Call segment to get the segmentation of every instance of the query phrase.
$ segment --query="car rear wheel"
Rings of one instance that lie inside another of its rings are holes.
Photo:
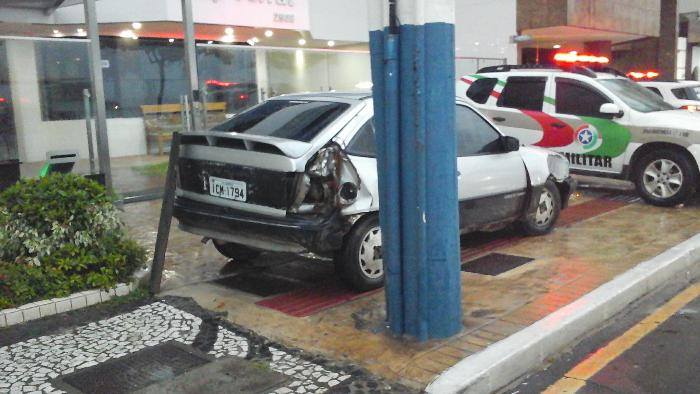
[[[697,179],[697,172],[689,158],[680,152],[672,150],[660,150],[644,156],[637,164],[634,179],[635,185],[638,193],[645,201],[653,205],[668,207],[684,203],[695,193],[695,186]]]
[[[226,257],[230,258],[237,262],[246,262],[254,259],[258,257],[261,252],[257,250],[239,244],[216,240],[213,240],[213,244],[217,251]]]
[[[344,281],[357,291],[367,291],[381,287],[384,283],[384,270],[381,243],[381,232],[377,215],[372,215],[359,221],[346,237],[342,248],[335,257],[336,270]]]
[[[560,214],[562,202],[559,191],[554,182],[548,179],[539,195],[532,197],[537,199],[537,206],[532,206],[526,217],[520,224],[524,232],[529,235],[543,235],[551,232]]]

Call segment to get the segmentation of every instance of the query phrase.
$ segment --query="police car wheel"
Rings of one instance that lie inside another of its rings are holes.
[[[551,180],[548,180],[539,194],[531,196],[538,202],[536,206],[531,205],[531,211],[527,213],[526,217],[520,223],[521,229],[528,235],[536,236],[537,235],[543,235],[549,233],[554,227],[561,211],[562,202],[559,190]]]
[[[261,252],[239,244],[216,240],[213,240],[213,244],[217,251],[226,257],[232,259],[237,262],[246,262],[254,259],[258,257]]]
[[[335,263],[336,271],[345,282],[357,291],[364,292],[384,286],[384,270],[381,245],[381,233],[377,214],[371,214],[357,222],[345,239],[343,247],[335,256]]]
[[[687,156],[680,152],[672,150],[661,150],[644,156],[636,165],[634,180],[637,191],[644,200],[652,205],[668,207],[685,203],[695,192],[695,185],[698,177],[697,171]]]

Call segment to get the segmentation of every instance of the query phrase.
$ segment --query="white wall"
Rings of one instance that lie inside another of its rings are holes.
[[[697,12],[700,11],[700,0],[678,0],[678,5],[679,13],[693,12]]]
[[[510,37],[516,35],[516,23],[517,13],[516,0],[457,0],[456,5],[456,57],[502,58],[506,58],[508,63],[517,64],[517,44],[510,44]],[[475,67],[475,63],[464,60],[458,60],[458,73],[469,73],[461,70],[462,68]]]
[[[696,72],[696,75],[694,75],[695,79],[700,80],[700,46],[694,46],[693,49],[692,54],[693,58],[692,63],[691,72]]]
[[[20,160],[24,162],[44,161],[47,151],[62,149],[77,149],[83,158],[88,158],[88,150],[85,120],[55,121],[43,121],[41,115],[41,107],[39,85],[35,55],[34,44],[31,40],[6,40],[6,44],[13,106]],[[133,119],[108,119],[107,123],[111,157],[139,155],[146,153],[145,133],[142,118]]]

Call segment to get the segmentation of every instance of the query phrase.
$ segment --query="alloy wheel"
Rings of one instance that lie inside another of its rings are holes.
[[[650,163],[646,168],[643,174],[643,181],[645,189],[649,194],[655,197],[665,199],[672,197],[678,193],[683,185],[683,173],[679,166],[673,161],[666,159],[659,159]]]

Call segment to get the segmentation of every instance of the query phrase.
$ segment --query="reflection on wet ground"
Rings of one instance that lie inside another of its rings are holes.
[[[466,356],[475,353],[532,323],[594,289],[619,274],[700,232],[700,201],[673,209],[652,207],[636,199],[629,191],[629,185],[605,181],[583,190],[573,198],[571,208],[565,212],[557,229],[550,235],[524,239],[512,230],[462,236],[463,262],[469,262],[493,252],[534,259],[494,276],[462,271],[463,332],[454,338],[422,344],[397,340],[386,334],[383,291],[360,295],[349,292],[336,282],[331,261],[307,259],[291,255],[265,254],[249,264],[232,263],[217,253],[213,246],[202,244],[199,238],[172,228],[167,256],[164,289],[170,294],[192,297],[203,307],[228,313],[229,320],[289,346],[360,364],[372,372],[417,388],[423,387],[436,375]],[[132,234],[152,250],[154,244],[160,201],[126,205],[124,217]]]

